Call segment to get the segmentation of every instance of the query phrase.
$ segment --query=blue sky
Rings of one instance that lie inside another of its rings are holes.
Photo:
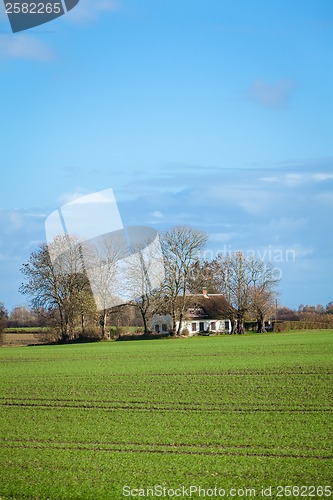
[[[212,252],[241,249],[271,256],[282,274],[280,302],[293,308],[303,303],[326,305],[333,298],[333,147],[332,132],[333,110],[333,3],[329,0],[259,1],[231,0],[82,0],[72,11],[52,22],[24,32],[12,34],[2,4],[0,8],[0,156],[1,178],[0,221],[0,299],[9,309],[25,300],[17,291],[22,278],[19,269],[38,243],[45,240],[44,224],[46,215],[76,196],[113,187],[124,224],[150,225],[162,230],[177,224],[190,224],[210,234],[208,249]]]

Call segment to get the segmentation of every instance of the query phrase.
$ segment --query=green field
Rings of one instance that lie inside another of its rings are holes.
[[[272,498],[285,498],[277,495],[276,486],[329,486],[333,477],[332,418],[333,330],[280,334],[207,337],[201,338],[13,348],[0,349],[1,456],[0,475],[0,499],[123,499],[129,490],[122,487],[141,488],[160,486],[169,489],[168,499],[176,488],[191,486],[232,490],[233,499],[255,496],[245,488],[255,488],[257,498],[262,498],[261,487],[273,486]],[[303,488],[290,497],[325,498],[329,498],[328,491],[322,495],[320,490]],[[193,494],[191,498],[203,498],[203,491]]]

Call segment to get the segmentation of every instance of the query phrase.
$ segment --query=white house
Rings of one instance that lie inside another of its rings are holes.
[[[187,304],[182,321],[181,333],[187,333],[191,336],[201,333],[231,333],[231,322],[229,318],[231,308],[230,305],[223,295],[219,294],[207,294],[205,289],[202,294],[193,294],[186,297]],[[154,315],[151,322],[151,330],[157,333],[172,331],[172,320],[171,315],[167,313],[168,314]],[[179,323],[177,320],[176,325],[176,329],[178,329]]]

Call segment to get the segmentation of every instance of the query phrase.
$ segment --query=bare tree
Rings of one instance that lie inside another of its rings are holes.
[[[74,339],[74,323],[77,312],[78,300],[78,295],[84,290],[89,290],[89,283],[83,272],[80,252],[80,248],[75,237],[67,237],[59,236],[49,245],[43,244],[38,251],[32,253],[27,263],[24,264],[21,270],[27,281],[21,285],[20,292],[29,296],[31,303],[34,308],[43,307],[50,310],[55,309],[58,311],[61,334],[61,338],[64,342]]]
[[[276,290],[279,281],[274,274],[274,268],[270,262],[266,262],[261,259],[253,257],[248,259],[249,272],[251,277],[250,300],[250,309],[255,315],[257,322],[257,329],[258,333],[265,333],[265,320],[274,313],[274,309],[276,308],[276,301],[277,297]]]
[[[11,327],[25,327],[32,326],[36,318],[34,312],[26,307],[27,306],[17,306],[15,307],[14,307],[9,316],[9,320]]]
[[[250,310],[254,315],[256,319],[257,323],[257,333],[263,333],[266,331],[265,324],[265,320],[272,316],[274,314],[276,307],[275,303],[276,301],[276,294],[272,291],[253,287],[251,291],[251,299]]]
[[[107,234],[97,242],[90,243],[85,242],[82,246],[85,270],[89,279],[90,285],[99,315],[99,322],[103,337],[106,338],[107,334],[106,330],[107,324],[108,311],[112,308],[124,302],[120,297],[123,291],[123,284],[119,279],[123,274],[121,268],[124,263],[124,259],[128,252],[126,242],[121,234],[115,235]]]
[[[173,327],[173,335],[179,335],[181,331],[183,317],[186,305],[186,292],[187,294],[190,278],[190,270],[192,265],[198,258],[198,254],[204,247],[207,241],[207,235],[200,231],[196,230],[189,226],[177,226],[167,231],[162,237],[162,249],[164,258],[165,270],[165,283],[162,291],[165,301],[166,306],[171,314]],[[178,328],[175,327],[178,320]]]
[[[247,272],[246,258],[242,252],[236,252],[232,254],[220,255],[212,262],[215,270],[215,280],[220,291],[225,297],[231,305],[233,312],[231,316],[232,333],[245,333],[244,322],[245,313],[248,308],[249,300],[249,295],[250,279]]]
[[[214,278],[214,271],[213,267],[209,261],[205,260],[201,260],[197,259],[190,267],[188,287],[190,293],[196,294],[201,293],[204,289],[207,290],[207,293],[211,294],[220,293],[216,285]]]
[[[329,314],[333,314],[333,301],[330,301],[326,306],[326,312]]]
[[[140,313],[142,320],[145,334],[149,333],[149,317],[152,313],[158,296],[158,292],[165,277],[165,273],[163,257],[160,240],[158,233],[152,232],[149,239],[143,239],[138,243],[131,245],[131,253],[126,259],[126,273],[125,286],[131,299],[130,304],[136,307]]]
[[[270,263],[266,263],[260,259],[253,257],[247,258],[243,252],[237,250],[237,252],[220,255],[211,263],[214,269],[214,279],[217,287],[229,302],[232,307],[231,316],[232,326],[232,333],[245,334],[244,321],[246,312],[256,310],[258,323],[263,323],[267,308],[268,298],[272,292],[278,281],[274,276],[274,271]]]
[[[131,287],[134,297],[130,304],[139,310],[142,320],[145,335],[149,332],[148,317],[152,309],[153,297],[153,291],[150,283],[146,275],[146,269],[141,256],[137,253],[131,260],[128,267],[128,271],[131,275],[131,279],[128,281],[128,285]]]
[[[4,321],[8,319],[8,312],[5,306],[1,301],[0,304],[0,321]]]

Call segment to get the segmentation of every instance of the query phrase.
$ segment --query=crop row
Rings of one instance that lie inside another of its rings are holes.
[[[237,403],[231,404],[214,404],[208,405],[205,403],[179,402],[176,404],[173,402],[144,401],[112,400],[97,401],[91,400],[61,400],[33,399],[26,398],[18,399],[4,400],[0,401],[0,406],[34,407],[55,408],[79,408],[90,409],[129,410],[188,411],[196,411],[210,412],[214,411],[225,412],[314,412],[333,412],[333,404],[326,404],[325,407],[319,407],[318,404],[304,404],[282,405],[277,402],[272,402],[264,404],[252,403],[246,403],[240,407]]]
[[[13,441],[7,440],[0,443],[0,447],[6,449],[43,449],[43,448],[60,450],[89,451],[116,453],[161,453],[190,455],[235,456],[247,456],[307,459],[328,460],[333,460],[333,454],[320,452],[317,450],[310,450],[307,448],[301,448],[290,450],[283,448],[278,449],[263,448],[259,446],[251,445],[239,445],[217,446],[211,447],[204,445],[198,448],[198,444],[166,444],[152,443],[148,444],[123,442],[125,443],[96,443],[68,442],[30,441]]]

